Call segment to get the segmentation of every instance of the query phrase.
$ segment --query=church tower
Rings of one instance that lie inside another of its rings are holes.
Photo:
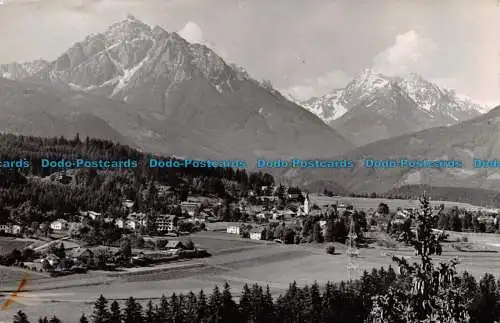
[[[304,215],[308,215],[309,213],[310,204],[309,193],[306,193],[306,197],[305,198],[303,207],[304,213]]]

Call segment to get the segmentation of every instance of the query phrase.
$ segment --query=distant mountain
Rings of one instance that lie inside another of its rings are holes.
[[[8,64],[0,65],[0,77],[12,79],[16,79],[16,80],[25,78],[34,74],[47,67],[50,64],[46,61],[42,60],[35,60],[37,61],[22,63],[12,63]]]
[[[152,28],[131,16],[114,24],[104,32],[86,37],[83,41],[76,44],[54,61],[29,70],[18,66],[2,67],[4,77],[32,84],[42,84],[67,93],[86,93],[84,104],[94,105],[94,100],[106,98],[127,106],[127,111],[134,107],[142,119],[124,121],[120,113],[113,114],[107,113],[105,104],[93,109],[93,113],[103,119],[121,134],[130,133],[130,128],[141,128],[142,132],[134,132],[130,139],[161,153],[202,158],[245,158],[266,157],[270,158],[307,157],[327,157],[353,148],[352,144],[321,121],[318,117],[286,99],[278,92],[253,80],[242,70],[228,65],[212,50],[202,45],[189,43],[177,34],[168,32],[159,27]]]
[[[397,187],[408,185],[428,184],[433,186],[478,188],[500,190],[500,177],[499,168],[473,168],[472,159],[500,160],[500,106],[485,114],[470,120],[448,127],[438,127],[379,141],[350,151],[336,157],[354,160],[357,166],[352,169],[341,169],[335,170],[319,169],[312,172],[303,172],[288,170],[284,176],[288,179],[306,185],[320,181],[327,183],[334,182],[339,183],[346,189],[353,192],[364,193],[378,192],[382,193]],[[383,169],[363,168],[362,159],[376,159],[381,160],[406,158],[424,160],[454,159],[463,161],[463,168],[433,169],[415,169],[405,168]]]
[[[453,125],[459,122],[471,119],[485,112],[485,108],[465,97],[457,95],[454,91],[443,89],[435,84],[425,80],[416,74],[409,74],[404,77],[398,77],[390,78],[367,69],[357,78],[351,82],[343,89],[336,89],[322,97],[310,99],[300,104],[315,114],[355,144],[362,145],[384,139],[433,127]]]

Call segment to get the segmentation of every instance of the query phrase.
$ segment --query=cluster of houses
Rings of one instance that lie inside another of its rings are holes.
[[[113,269],[117,267],[117,261],[121,256],[121,252],[118,248],[101,246],[89,248],[83,248],[79,246],[66,249],[64,257],[59,256],[49,251],[52,244],[56,245],[61,242],[57,241],[45,245],[39,251],[43,256],[30,262],[24,262],[24,266],[32,270],[39,271],[48,271],[54,273],[71,273],[84,272],[90,269]],[[152,259],[161,260],[161,258],[171,260],[178,257],[181,250],[186,248],[179,240],[169,240],[167,244],[163,247],[161,251],[146,253],[142,251],[133,251],[133,255],[129,260],[131,264],[142,264]],[[100,258],[102,254],[108,255],[103,264],[98,263],[103,261]]]
[[[81,211],[77,217],[78,221],[73,222],[63,219],[58,219],[50,223],[50,228],[53,232],[60,233],[68,232],[73,230],[77,230],[82,227],[85,218],[94,220],[101,219],[106,223],[113,223],[118,228],[123,229],[127,229],[132,231],[136,231],[147,225],[147,214],[139,212],[130,212],[124,219],[122,218],[114,219],[109,217],[105,217],[100,213],[92,211]],[[195,213],[200,207],[202,203],[197,201],[184,201],[180,206],[183,213],[188,215],[185,221],[197,224],[203,223],[209,217],[213,215],[208,209],[201,212],[195,217]],[[178,218],[172,214],[158,214],[160,215],[155,215],[153,219],[155,227],[158,232],[171,232],[176,230]],[[134,206],[132,201],[127,200],[122,203],[128,208],[130,209]]]

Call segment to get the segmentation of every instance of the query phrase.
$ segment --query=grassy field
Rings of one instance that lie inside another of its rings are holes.
[[[270,286],[272,293],[276,295],[283,292],[293,280],[300,284],[343,280],[347,279],[347,266],[349,259],[345,254],[345,246],[337,244],[337,255],[329,255],[325,253],[325,245],[285,245],[244,240],[234,235],[218,232],[203,232],[191,236],[193,242],[201,247],[206,248],[214,255],[209,258],[192,260],[199,265],[180,268],[168,271],[168,264],[159,270],[140,273],[126,276],[110,277],[103,273],[93,273],[86,275],[60,277],[53,280],[45,279],[33,282],[33,287],[47,290],[33,292],[39,303],[22,309],[34,318],[55,313],[66,322],[76,322],[82,311],[90,313],[94,301],[101,293],[110,299],[123,299],[132,295],[139,299],[158,299],[162,294],[169,295],[173,292],[180,293],[203,290],[210,292],[216,284],[220,285],[227,281],[231,284],[233,295],[238,296],[244,283],[257,283]],[[467,270],[478,278],[486,272],[496,274],[500,272],[500,253],[475,253],[459,252],[450,248],[445,248],[446,252],[440,259],[460,258],[459,271]],[[360,258],[355,259],[358,276],[364,269],[392,265],[391,254],[414,258],[413,251],[407,248],[400,248],[393,250],[377,247],[360,249]],[[0,314],[0,320],[10,319],[19,306]]]
[[[19,240],[14,238],[6,237],[0,237],[0,255],[4,255],[8,253],[9,253],[15,249],[17,249],[21,250],[31,244],[30,243],[29,241]]]

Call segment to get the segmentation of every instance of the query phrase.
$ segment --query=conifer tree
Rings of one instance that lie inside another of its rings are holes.
[[[240,312],[242,316],[242,321],[248,321],[253,315],[251,299],[251,292],[247,284],[246,283],[243,287],[243,288],[239,303]]]
[[[147,303],[145,314],[145,322],[148,323],[154,323],[156,320],[157,315],[153,304],[151,300]]]
[[[126,302],[124,310],[124,317],[123,322],[126,323],[141,323],[143,322],[142,307],[133,297],[129,297]]]
[[[222,311],[223,313],[222,296],[218,287],[219,286],[215,286],[212,293],[209,298],[208,304],[208,308],[209,316],[208,322],[213,323],[218,323],[222,322],[223,316]]]
[[[266,291],[263,297],[263,317],[266,322],[271,322],[275,321],[275,315],[273,297],[272,297],[269,285],[266,285]]]
[[[321,312],[322,302],[321,296],[317,282],[314,282],[309,291],[306,310],[307,310],[307,317],[309,317],[309,322],[319,322],[321,316]]]
[[[96,301],[94,305],[94,309],[93,313],[91,317],[92,321],[92,323],[107,323],[110,317],[110,313],[107,307],[108,301],[105,297],[101,294],[99,298]]]
[[[171,317],[170,306],[169,302],[166,296],[162,295],[160,299],[160,301],[157,312],[157,322],[168,322],[168,321]]]
[[[188,294],[186,299],[184,303],[184,307],[183,312],[185,313],[185,317],[184,319],[188,322],[196,322],[197,318],[197,309],[198,307],[196,295],[191,291]]]
[[[122,315],[119,303],[115,300],[111,303],[110,308],[110,318],[109,323],[121,323],[122,321]]]
[[[207,298],[203,290],[200,290],[200,291],[197,298],[197,322],[208,322],[208,312],[209,308],[207,302]]]
[[[182,299],[181,295],[178,296],[177,294],[173,293],[170,298],[170,311],[172,319],[175,322],[181,322],[183,317],[182,309],[181,305]]]
[[[236,322],[240,321],[238,309],[236,304],[232,298],[232,295],[230,290],[230,286],[226,281],[223,288],[222,296],[223,316],[223,322]]]

